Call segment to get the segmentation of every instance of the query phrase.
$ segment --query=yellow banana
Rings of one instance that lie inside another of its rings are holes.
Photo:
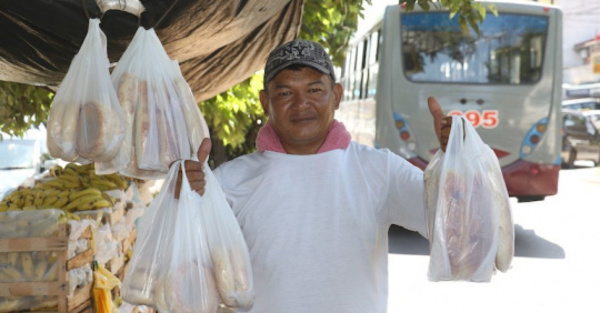
[[[23,206],[29,206],[34,205],[34,202],[36,197],[34,193],[30,193],[26,196],[25,197],[23,202]]]
[[[36,263],[35,268],[33,280],[36,281],[42,281],[43,278],[47,268],[48,262],[44,260],[38,260],[37,265]]]
[[[23,273],[20,272],[16,267],[9,265],[0,265],[0,272],[1,272],[10,279],[11,282],[20,282],[25,280],[24,277]]]
[[[23,196],[27,196],[31,193],[32,189],[30,188],[24,188],[20,191]]]
[[[37,206],[41,206],[43,202],[44,198],[44,192],[43,190],[39,190],[34,193],[35,197],[34,202],[33,200],[33,205],[37,207]]]
[[[20,209],[23,211],[34,211],[38,209],[38,207],[34,205],[29,205],[31,206],[25,206],[22,208]]]
[[[80,174],[78,171],[71,167],[67,167],[63,172],[63,176],[62,174],[61,177],[65,177],[69,176],[70,178],[68,179],[73,179],[73,177],[79,178]]]
[[[89,195],[78,198],[68,204],[63,208],[68,211],[77,210],[82,210],[78,207],[83,206],[83,205],[98,199],[102,199],[102,197],[97,195]]]
[[[60,176],[63,172],[63,168],[59,165],[55,165],[49,169],[49,172],[52,177],[56,177]]]
[[[9,206],[5,203],[0,203],[0,212],[5,212],[9,210]]]
[[[112,203],[104,199],[100,199],[102,200],[98,200],[94,202],[93,201],[92,207],[95,209],[108,208],[112,207]]]
[[[115,204],[117,200],[116,198],[111,196],[106,193],[102,192],[102,197],[113,205]]]
[[[8,258],[9,262],[8,263],[13,266],[16,266],[19,258],[19,253],[17,252],[9,252],[8,254]]]
[[[57,195],[53,195],[55,196],[49,196],[45,198],[44,199],[42,203],[41,207],[52,207],[58,200],[59,199]]]
[[[59,179],[56,179],[52,180],[46,181],[40,184],[41,187],[44,188],[52,188],[61,190],[65,190],[66,189],[63,181],[57,180]]]
[[[42,280],[45,281],[54,281],[56,280],[58,271],[57,272],[58,262],[50,260],[50,261],[52,264],[48,270],[47,271]]]
[[[85,196],[92,195],[100,196],[102,195],[101,191],[96,188],[86,188],[86,189],[78,191],[71,192],[69,196],[69,201],[73,201],[77,199]]]
[[[59,199],[52,205],[56,208],[62,208],[69,203],[69,199],[68,194],[67,196],[61,197],[57,198]]]
[[[120,175],[117,173],[114,173],[110,174],[99,176],[112,182],[119,187],[119,189],[125,190],[128,186],[128,184],[126,180]]]
[[[112,190],[119,189],[119,187],[114,183],[108,180],[100,179],[92,179],[90,182],[91,186],[92,186],[102,191]]]
[[[32,279],[34,275],[34,268],[31,253],[29,252],[22,252],[21,255],[21,265],[23,272],[24,276],[28,279]]]
[[[49,188],[44,190],[44,196],[47,197],[56,196],[62,192],[62,190],[57,189],[53,188]]]

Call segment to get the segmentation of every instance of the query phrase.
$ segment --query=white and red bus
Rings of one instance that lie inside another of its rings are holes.
[[[516,197],[520,201],[542,200],[546,196],[556,194],[561,163],[562,29],[562,13],[557,7],[530,2],[509,2],[492,1],[499,15],[488,14],[479,27],[479,34],[472,31],[468,34],[461,32],[456,16],[451,19],[448,11],[434,8],[426,12],[416,9],[408,14],[400,5],[388,6],[382,19],[350,45],[348,55],[340,76],[345,92],[337,116],[352,133],[354,140],[380,148],[387,148],[424,169],[439,147],[432,128],[432,120],[427,107],[427,97],[432,96],[437,98],[445,112],[451,114],[463,114],[475,127],[482,138],[495,152],[499,159],[510,196]]]

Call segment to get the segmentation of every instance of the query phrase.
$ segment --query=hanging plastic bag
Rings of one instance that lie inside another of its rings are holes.
[[[221,300],[227,307],[242,309],[248,309],[252,307],[254,299],[253,277],[248,249],[239,225],[214,175],[206,164],[204,170],[206,177],[206,189],[202,201],[201,211],[205,225],[217,285]]]
[[[178,62],[169,58],[154,30],[140,27],[112,73],[111,78],[126,117],[128,127],[124,141],[118,155],[110,162],[97,164],[97,173],[108,173],[118,171],[124,175],[141,179],[160,179],[165,177],[170,165],[176,160],[189,159],[196,153],[202,139],[208,136],[208,129],[189,86],[181,73]]]
[[[503,271],[507,270],[512,258],[512,249],[508,248],[514,240],[512,220],[506,187],[504,183],[497,158],[491,148],[484,143],[470,123],[461,117],[453,116],[452,125],[463,125],[464,127],[452,127],[446,152],[439,150],[428,165],[424,172],[425,188],[426,215],[430,245],[430,259],[428,277],[430,281],[474,281],[479,282],[490,281],[495,268],[496,260],[500,260],[498,268]]]
[[[125,119],[110,77],[106,45],[106,37],[100,28],[100,19],[90,19],[88,31],[80,49],[74,58],[65,77],[61,83],[53,101],[48,120],[47,143],[50,155],[56,158],[60,158],[66,161],[85,160],[106,162],[112,159],[116,154],[123,141],[125,134]]]
[[[92,290],[95,313],[111,313],[119,310],[114,306],[111,291],[113,289],[121,284],[120,280],[103,266],[95,261],[93,263],[94,270],[93,271],[93,279],[94,281]]]
[[[173,165],[161,190],[140,220],[137,240],[129,267],[125,275],[121,290],[122,298],[128,303],[151,306],[162,312],[179,313],[215,313],[219,305],[219,296],[214,278],[205,232],[200,214],[202,198],[190,188],[182,161],[177,161]],[[174,198],[176,178],[181,169],[183,177],[179,201]]]

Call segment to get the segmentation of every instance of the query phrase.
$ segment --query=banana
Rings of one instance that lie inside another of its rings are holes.
[[[51,188],[47,189],[45,189],[43,190],[44,194],[45,197],[58,196],[62,191],[62,190]]]
[[[30,279],[34,278],[34,267],[32,259],[31,253],[27,252],[22,252],[21,255],[21,265],[25,278]]]
[[[9,206],[5,203],[0,203],[0,212],[5,212],[9,210]]]
[[[59,177],[63,172],[63,168],[59,165],[55,165],[49,169],[49,172],[52,177]]]
[[[19,253],[17,252],[9,252],[8,255],[8,260],[9,260],[8,264],[14,266],[16,266],[19,258]]]
[[[23,204],[23,206],[30,206],[34,205],[34,200],[35,202],[36,197],[34,193],[29,193],[25,198]]]
[[[65,196],[57,198],[59,199],[52,205],[56,208],[60,208],[60,209],[64,207],[69,203],[69,196],[67,195]]]
[[[83,190],[71,192],[69,196],[69,201],[73,201],[77,199],[85,196],[92,195],[101,196],[102,194],[100,190],[96,188],[91,188],[91,187]]]
[[[53,206],[58,200],[59,199],[57,195],[53,195],[55,196],[51,196],[45,197],[41,205],[41,207],[46,207],[48,208]]]
[[[44,260],[38,260],[36,265],[35,266],[33,281],[42,281],[43,278],[47,268],[48,262]]]
[[[21,208],[21,211],[34,211],[38,209],[38,207],[34,205],[29,205],[31,206],[23,206],[25,207]]]
[[[99,176],[101,177],[108,180],[112,182],[119,187],[119,189],[125,190],[128,186],[128,184],[126,180],[120,175],[117,173],[113,173],[111,174],[103,175]]]
[[[55,180],[51,180],[40,183],[40,187],[43,188],[52,188],[62,190],[68,189],[65,186],[64,181],[59,180],[57,179],[53,179]]]
[[[111,196],[106,193],[102,192],[102,198],[103,198],[111,203],[111,205],[114,205],[115,204],[117,200],[116,198]]]
[[[56,280],[58,271],[57,270],[58,266],[58,262],[54,261],[53,262],[51,258],[50,261],[52,264],[48,270],[47,271],[42,280],[45,281],[54,281]]]
[[[93,195],[89,195],[78,198],[65,206],[64,209],[68,211],[78,210],[82,210],[79,207],[84,205],[95,200],[100,199],[105,200],[100,196],[96,195],[92,194]]]
[[[20,272],[16,267],[9,265],[0,265],[0,272],[5,276],[9,278],[11,282],[20,282],[25,280],[24,277],[23,273]]]
[[[33,202],[33,205],[37,207],[42,205],[44,198],[44,191],[42,190],[38,190],[34,192],[35,198]]]
[[[108,208],[112,207],[112,203],[104,199],[100,199],[102,200],[98,200],[94,202],[93,201],[92,208],[96,209],[107,208]]]
[[[102,179],[92,179],[90,182],[91,186],[92,186],[102,191],[112,190],[119,189],[119,188],[116,184],[111,181]]]
[[[0,265],[4,264],[8,264],[9,262],[8,253],[0,253]]]

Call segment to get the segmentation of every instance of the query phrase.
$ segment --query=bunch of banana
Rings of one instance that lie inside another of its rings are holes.
[[[54,281],[57,277],[57,258],[55,252],[46,252],[36,251],[34,252],[10,252],[0,253],[0,282]]]
[[[93,163],[82,165],[74,163],[69,163],[65,167],[55,166],[49,170],[51,178],[40,182],[31,188],[21,188],[10,194],[0,202],[0,212],[18,210],[27,211],[52,208],[62,209],[68,212],[79,210],[90,210],[109,207],[115,204],[115,199],[107,195],[103,191],[116,190],[125,190],[128,186],[128,181],[117,173],[105,175],[96,175]]]

